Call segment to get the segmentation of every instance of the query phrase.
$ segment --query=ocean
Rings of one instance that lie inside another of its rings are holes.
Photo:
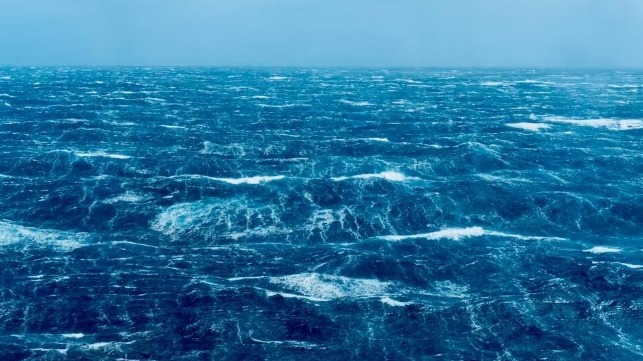
[[[643,360],[643,72],[610,70],[484,69],[128,68],[4,68],[0,68],[0,348],[1,360]]]

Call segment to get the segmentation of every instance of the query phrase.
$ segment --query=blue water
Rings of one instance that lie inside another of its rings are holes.
[[[0,352],[2,360],[465,360],[643,360],[643,73],[607,71],[465,70],[122,68],[0,68]]]

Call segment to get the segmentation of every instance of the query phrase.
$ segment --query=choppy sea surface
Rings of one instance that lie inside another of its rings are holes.
[[[643,360],[643,72],[628,71],[340,69],[106,68],[4,68],[0,68],[0,353],[3,360]]]

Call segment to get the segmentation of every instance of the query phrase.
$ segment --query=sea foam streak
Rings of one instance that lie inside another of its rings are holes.
[[[509,123],[505,124],[506,126],[514,128],[537,132],[544,129],[548,129],[552,126],[548,124],[536,123],[523,122],[519,122],[517,123]]]
[[[596,246],[589,249],[583,250],[583,252],[593,253],[593,254],[614,253],[618,253],[624,251],[620,248],[604,246]]]
[[[77,152],[74,154],[78,157],[102,157],[116,159],[129,159],[132,157],[125,155],[112,153],[108,153],[104,151],[97,151],[93,152]]]
[[[362,107],[366,106],[370,106],[375,105],[367,101],[353,101],[342,99],[343,100],[338,100],[342,103],[353,106]]]
[[[333,177],[332,180],[337,181],[342,181],[350,179],[371,179],[375,178],[384,179],[391,181],[399,182],[403,182],[411,178],[406,177],[404,174],[394,171],[387,171],[379,173],[361,174],[350,176]]]
[[[282,175],[274,176],[255,176],[251,177],[231,178],[227,178],[213,177],[202,175],[185,174],[183,175],[172,176],[172,178],[185,178],[202,179],[215,181],[222,182],[235,185],[247,184],[254,185],[265,183],[277,180],[281,180],[286,177]]]
[[[643,129],[643,120],[637,119],[616,119],[608,118],[586,119],[579,119],[555,116],[544,117],[544,120],[549,122],[562,123],[573,125],[597,128],[606,128],[612,130],[622,131],[626,130]]]
[[[465,238],[485,236],[485,235],[512,238],[524,240],[565,240],[564,238],[556,237],[532,236],[527,236],[486,230],[481,227],[468,227],[466,228],[448,228],[438,231],[426,233],[409,235],[390,235],[377,237],[381,239],[391,241],[400,241],[408,239],[419,239],[438,240],[442,239],[457,240]]]

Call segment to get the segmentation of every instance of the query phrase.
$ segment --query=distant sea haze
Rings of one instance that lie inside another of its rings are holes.
[[[643,132],[643,73],[634,71],[492,70],[475,69],[139,68],[4,68],[0,68],[0,335],[2,360],[434,360],[534,360],[638,360],[643,358]]]

